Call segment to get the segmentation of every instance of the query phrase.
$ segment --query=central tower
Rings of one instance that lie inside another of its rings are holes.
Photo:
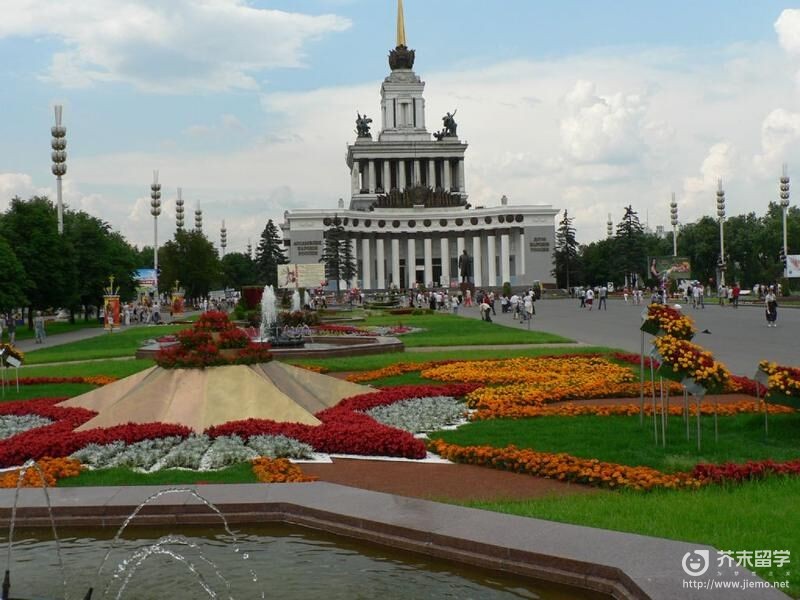
[[[456,126],[451,114],[443,119],[446,129],[432,136],[426,127],[425,102],[423,95],[425,84],[414,71],[415,51],[407,47],[402,0],[398,0],[396,46],[389,54],[388,60],[391,71],[381,84],[381,129],[375,141],[371,135],[368,116],[359,114],[356,142],[349,145],[346,160],[351,173],[351,193],[350,210],[370,210],[380,195],[396,192],[402,193],[408,188],[428,188],[434,192],[449,193],[460,206],[465,206],[467,196],[464,181],[464,155],[468,144],[460,142],[455,132]]]

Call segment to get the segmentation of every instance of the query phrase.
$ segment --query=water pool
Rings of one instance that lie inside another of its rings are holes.
[[[599,594],[508,575],[352,540],[301,527],[279,524],[267,524],[236,529],[239,553],[219,527],[174,527],[194,546],[172,545],[168,547],[195,565],[198,574],[192,573],[187,565],[165,555],[151,555],[132,577],[123,597],[139,600],[213,598],[201,586],[201,578],[220,598],[253,599],[262,597],[292,600],[324,598],[328,600],[375,599],[413,599],[502,600],[508,599],[585,600],[604,598]],[[54,542],[47,537],[47,529],[16,529],[11,570],[12,598],[62,597],[61,577]],[[111,542],[115,529],[64,529],[59,532],[68,585],[68,598],[83,598]],[[153,544],[165,533],[163,528],[130,527],[114,550],[99,579],[95,581],[95,599],[103,597],[102,591],[108,586],[108,598],[115,598],[127,572],[119,572],[118,565],[132,554]],[[220,575],[230,583],[230,591],[206,560],[213,562]]]

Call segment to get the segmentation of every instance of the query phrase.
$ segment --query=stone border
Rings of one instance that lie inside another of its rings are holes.
[[[509,515],[358,489],[324,482],[300,484],[243,484],[191,486],[220,509],[231,523],[285,522],[445,559],[599,592],[619,599],[711,599],[754,598],[754,591],[683,589],[681,559],[687,551],[712,547]],[[57,526],[90,526],[117,527],[148,495],[173,486],[131,486],[127,487],[56,488],[49,491]],[[220,521],[187,493],[161,497],[141,512],[133,524],[146,525],[214,524]],[[43,490],[22,489],[17,514],[17,526],[50,527]],[[0,490],[0,525],[8,527],[15,490]],[[739,567],[740,576],[734,576],[730,567],[720,569],[725,579],[757,581],[758,577]],[[784,599],[788,597],[775,590],[758,590],[757,598]]]
[[[381,336],[312,336],[306,339],[315,343],[335,344],[339,347],[321,349],[305,348],[271,348],[270,351],[275,358],[321,358],[351,356],[359,356],[399,352],[403,352],[405,347],[402,341],[395,337]],[[160,347],[153,345],[139,347],[135,355],[136,359],[154,359]]]

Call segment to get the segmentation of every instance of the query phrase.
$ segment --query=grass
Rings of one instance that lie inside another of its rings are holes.
[[[425,331],[403,335],[401,339],[407,347],[435,346],[475,345],[524,344],[555,343],[569,343],[575,341],[557,335],[530,330],[522,327],[518,329],[474,319],[467,319],[448,314],[434,314],[430,315],[391,315],[369,316],[363,324],[369,326],[375,325],[386,326],[402,325],[421,328]]]
[[[56,335],[91,328],[97,328],[103,325],[96,319],[91,319],[85,323],[81,318],[73,324],[66,322],[59,321],[46,323],[46,331],[47,335]],[[18,341],[23,340],[35,338],[35,331],[32,329],[28,330],[27,324],[17,326],[15,339]],[[8,336],[7,330],[4,329],[4,336]]]
[[[54,384],[32,385],[21,385],[17,393],[16,388],[13,384],[10,388],[6,388],[5,396],[0,398],[0,402],[8,402],[38,398],[47,398],[70,397],[81,395],[98,387],[90,384]]]
[[[145,340],[176,332],[187,327],[184,325],[165,325],[157,326],[134,327],[117,333],[104,335],[76,342],[51,347],[47,347],[26,353],[25,361],[26,365],[108,358],[133,356]]]
[[[20,369],[20,377],[63,377],[104,375],[123,378],[155,365],[152,360],[132,359],[134,360],[102,360],[70,364],[46,365],[27,367]]]
[[[578,346],[573,348],[567,347],[549,348],[551,347],[516,349],[497,349],[451,350],[445,349],[429,352],[410,352],[363,356],[322,359],[295,359],[287,362],[298,365],[312,365],[324,367],[334,372],[345,371],[371,370],[402,362],[409,363],[454,359],[461,360],[481,360],[526,357],[580,353],[600,353],[616,351],[606,347]],[[475,344],[476,348],[480,348],[481,344]]]
[[[790,595],[800,598],[800,571],[797,567],[800,554],[800,518],[787,518],[800,495],[800,478],[773,477],[764,480],[729,486],[711,486],[692,492],[680,492],[659,490],[644,494],[625,491],[601,494],[560,496],[521,501],[479,502],[466,503],[471,507],[523,516],[711,545],[720,550],[789,550],[791,554],[790,568],[774,569],[753,569],[766,579],[775,581],[790,580]],[[675,556],[675,577],[681,576],[680,557]]]
[[[90,471],[86,470],[76,477],[62,479],[58,481],[58,487],[115,486],[140,485],[170,485],[181,484],[192,485],[202,483],[258,483],[249,463],[241,463],[221,470],[201,472],[177,469],[167,469],[152,473],[141,473],[125,468],[118,468],[102,469]]]
[[[638,416],[610,416],[550,417],[530,419],[498,419],[472,422],[456,430],[439,432],[430,435],[458,445],[487,445],[495,447],[514,446],[548,452],[564,452],[575,456],[634,466],[645,465],[667,472],[689,470],[699,462],[741,462],[771,458],[778,461],[796,459],[800,454],[800,413],[784,415],[769,415],[769,436],[765,440],[763,415],[747,414],[719,418],[719,442],[714,441],[713,416],[701,418],[703,449],[698,452],[696,445],[696,422],[694,418],[690,422],[691,441],[686,441],[685,424],[680,417],[673,417],[669,420],[667,449],[654,444],[652,420],[646,419],[644,428],[640,425]]]

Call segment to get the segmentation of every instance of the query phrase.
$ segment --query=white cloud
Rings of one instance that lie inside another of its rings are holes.
[[[770,112],[762,123],[761,136],[761,153],[754,158],[754,163],[759,172],[765,175],[774,175],[780,168],[780,163],[785,160],[788,150],[800,140],[800,113],[793,112],[780,108]]]
[[[684,181],[684,196],[681,203],[683,209],[689,208],[693,213],[708,214],[716,210],[716,191],[720,178],[723,182],[723,188],[738,169],[738,157],[730,143],[720,142],[711,146],[700,167],[700,176],[687,177]],[[682,220],[687,223],[687,218]]]
[[[800,56],[800,9],[784,9],[774,24],[775,31],[778,35],[778,40],[782,48],[788,53],[796,56]]]
[[[303,45],[328,33],[343,31],[350,26],[350,20],[334,15],[315,16],[252,7],[242,0],[84,0],[78,2],[65,2],[61,0],[7,0],[3,6],[3,17],[0,21],[0,38],[12,36],[50,36],[62,40],[65,48],[54,54],[46,78],[66,87],[83,87],[99,82],[124,82],[143,90],[167,93],[184,93],[196,91],[220,91],[237,88],[254,89],[258,87],[255,75],[266,68],[297,67],[304,65]]]

